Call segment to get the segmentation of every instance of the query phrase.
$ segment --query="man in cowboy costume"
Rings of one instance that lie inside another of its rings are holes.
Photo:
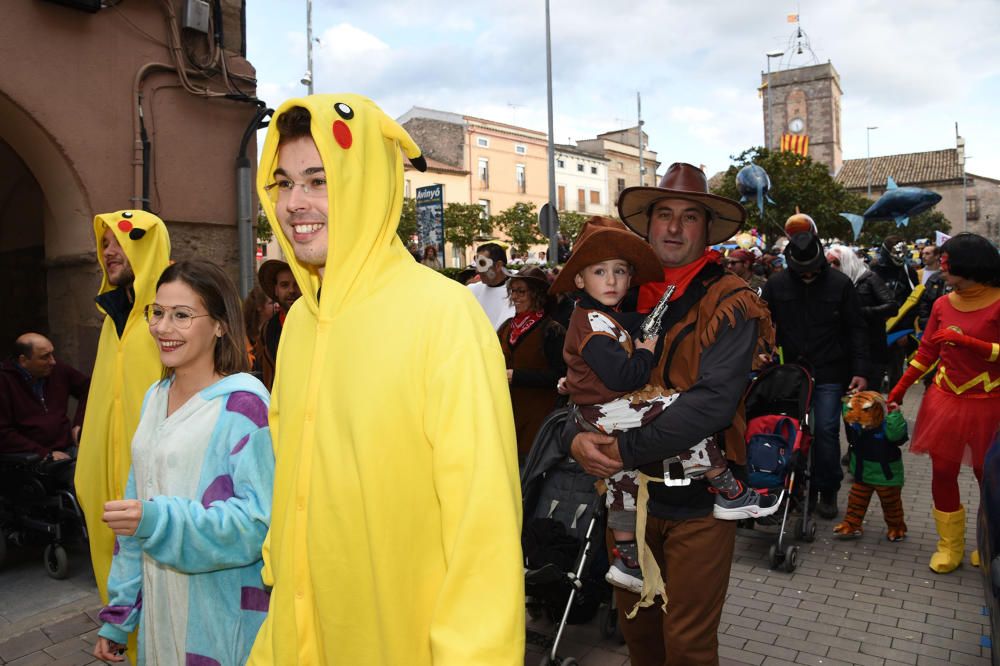
[[[619,217],[635,232],[646,238],[663,267],[663,282],[643,284],[639,293],[639,311],[650,311],[670,284],[674,286],[656,353],[657,365],[651,376],[681,394],[674,404],[651,423],[613,438],[583,431],[572,436],[571,453],[589,473],[607,477],[623,468],[640,470],[638,531],[645,578],[642,596],[616,588],[622,628],[634,666],[718,664],[717,632],[729,579],[736,524],[713,517],[714,497],[706,480],[694,480],[688,485],[666,485],[664,463],[707,437],[716,437],[734,473],[746,481],[743,394],[756,361],[771,349],[774,334],[767,308],[743,280],[723,269],[720,254],[708,248],[738,233],[746,214],[740,203],[708,193],[706,174],[690,164],[671,164],[658,187],[627,187],[618,200]]]

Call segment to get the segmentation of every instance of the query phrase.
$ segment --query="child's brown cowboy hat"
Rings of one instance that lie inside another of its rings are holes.
[[[633,267],[632,285],[663,280],[662,266],[647,242],[627,229],[621,222],[610,218],[600,217],[592,217],[585,224],[573,245],[572,254],[549,289],[550,295],[576,290],[574,279],[577,274],[590,265],[613,259],[620,259],[628,262]]]

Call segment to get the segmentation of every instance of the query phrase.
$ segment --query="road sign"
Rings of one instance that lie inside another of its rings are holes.
[[[557,211],[547,203],[544,203],[539,210],[539,225],[543,235],[551,239],[558,233],[559,225]]]

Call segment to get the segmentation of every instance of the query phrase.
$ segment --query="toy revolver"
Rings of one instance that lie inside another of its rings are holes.
[[[662,326],[662,318],[668,308],[668,301],[676,289],[676,285],[668,285],[660,300],[647,316],[642,323],[639,331],[641,339],[647,340],[660,334]]]

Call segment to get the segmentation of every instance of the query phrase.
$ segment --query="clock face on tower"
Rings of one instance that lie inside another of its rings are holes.
[[[805,124],[802,118],[796,117],[790,120],[788,126],[789,131],[793,133],[798,134],[802,132],[805,128]]]

